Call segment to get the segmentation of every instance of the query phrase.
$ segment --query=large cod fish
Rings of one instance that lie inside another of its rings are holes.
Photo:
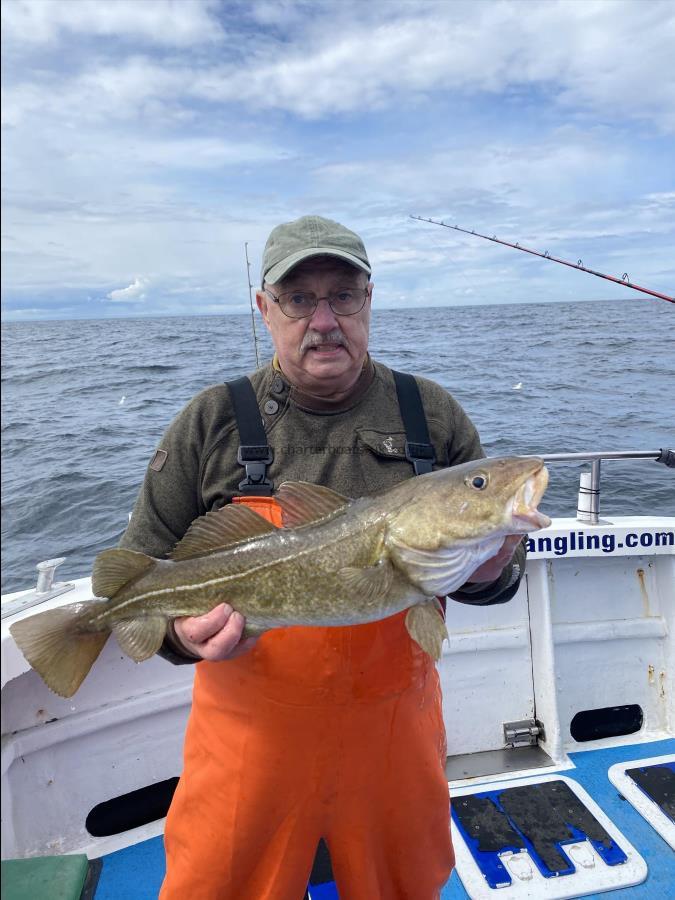
[[[339,626],[377,621],[409,608],[405,623],[412,638],[437,660],[447,632],[435,598],[456,590],[479,565],[497,553],[506,535],[524,533],[548,525],[551,521],[536,509],[549,477],[540,458],[523,457],[483,459],[408,479],[378,496],[351,500],[321,486],[297,482],[282,483],[275,496],[282,508],[284,527],[277,529],[245,505],[229,505],[195,520],[167,560],[124,549],[109,549],[96,556],[92,579],[93,593],[102,599],[68,605],[24,618],[9,628],[26,659],[53,691],[66,698],[75,694],[112,632],[126,654],[138,662],[153,656],[162,644],[169,618],[203,615],[225,600],[245,617],[247,636],[290,625]]]

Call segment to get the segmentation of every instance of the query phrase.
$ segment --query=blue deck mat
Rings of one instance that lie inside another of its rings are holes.
[[[672,886],[675,882],[675,854],[646,820],[626,801],[621,798],[607,776],[608,769],[616,763],[664,755],[675,752],[675,740],[668,739],[663,741],[635,744],[600,750],[590,750],[568,754],[577,768],[559,771],[561,775],[580,784],[646,861],[649,871],[646,881],[633,887],[586,895],[594,900],[660,900],[674,895]],[[441,893],[441,900],[465,900],[469,897],[455,871]],[[499,891],[495,890],[495,895],[498,899]]]
[[[94,900],[156,900],[165,874],[165,857],[162,835],[127,848],[105,855],[102,859],[102,868]]]

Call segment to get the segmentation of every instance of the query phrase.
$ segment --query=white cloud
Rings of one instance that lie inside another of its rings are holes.
[[[197,43],[210,42],[223,35],[222,27],[213,13],[218,4],[210,0],[115,0],[109,3],[97,0],[10,0],[2,5],[2,28],[10,42],[33,44],[53,43],[65,37],[74,35],[104,37],[132,38],[151,44],[174,46],[186,46]]]
[[[218,168],[243,164],[254,164],[288,158],[290,153],[282,148],[269,143],[240,142],[223,138],[187,138],[148,140],[140,139],[129,146],[120,148],[125,160],[130,164],[159,166],[164,168],[203,169]]]
[[[246,67],[215,66],[195,73],[189,89],[194,95],[222,101],[252,103],[262,108],[279,108],[310,118],[391,106],[402,101],[425,101],[429,93],[454,91],[498,93],[532,87],[543,90],[551,99],[569,107],[579,104],[603,115],[619,114],[654,120],[663,128],[675,128],[675,71],[672,65],[672,48],[675,43],[675,6],[667,2],[643,3],[599,0],[544,2],[447,3],[442,1],[422,4],[370,4],[370,16],[379,18],[366,24],[354,16],[353,4],[319,7],[319,14],[307,19],[306,34],[297,33],[294,41],[279,47],[259,40]],[[333,20],[330,29],[325,28],[328,13]]]
[[[467,4],[459,2],[370,3],[366,15],[363,4],[286,4],[276,11],[270,4],[252,5],[248,13],[256,20],[282,28],[285,10],[289,10],[283,42],[274,29],[258,33],[240,24],[238,34],[214,53],[206,49],[213,35],[223,32],[215,13],[226,8],[211,3],[121,0],[113,4],[84,0],[74,3],[38,3],[34,0],[20,0],[9,24],[30,10],[37,23],[16,37],[21,42],[66,26],[100,34],[138,33],[166,43],[168,54],[160,58],[102,52],[60,82],[59,104],[87,118],[158,119],[185,111],[193,101],[284,111],[310,119],[431,103],[433,97],[451,94],[504,96],[512,102],[527,104],[532,89],[565,111],[611,119],[618,115],[653,122],[664,131],[675,130],[675,69],[672,65],[672,48],[675,44],[675,4],[626,0],[525,2],[521,0]],[[5,120],[15,122],[32,111],[53,110],[53,81],[36,70],[29,79],[19,79],[6,103]],[[187,59],[177,51],[183,38],[200,44],[201,52]]]
[[[101,130],[93,141],[85,135],[75,146],[57,137],[54,146],[67,160],[69,167],[82,167],[89,171],[106,169],[110,172],[133,172],[137,179],[143,171],[166,172],[174,169],[194,171],[225,169],[242,165],[251,166],[288,159],[292,156],[291,150],[268,142],[242,141],[225,137],[147,137],[142,134],[124,135]]]
[[[141,301],[146,299],[147,293],[147,289],[150,283],[150,279],[136,277],[132,283],[125,288],[117,289],[110,292],[106,297],[115,302]]]

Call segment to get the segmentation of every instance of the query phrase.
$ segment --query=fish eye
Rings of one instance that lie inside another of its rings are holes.
[[[478,490],[483,490],[487,487],[488,483],[488,479],[486,475],[482,474],[477,474],[466,480],[467,485],[472,487]]]

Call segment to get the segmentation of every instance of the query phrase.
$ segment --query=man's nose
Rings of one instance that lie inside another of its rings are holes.
[[[322,298],[318,300],[317,306],[310,319],[309,324],[312,329],[323,332],[327,332],[339,327],[338,319],[329,304],[327,298]]]

